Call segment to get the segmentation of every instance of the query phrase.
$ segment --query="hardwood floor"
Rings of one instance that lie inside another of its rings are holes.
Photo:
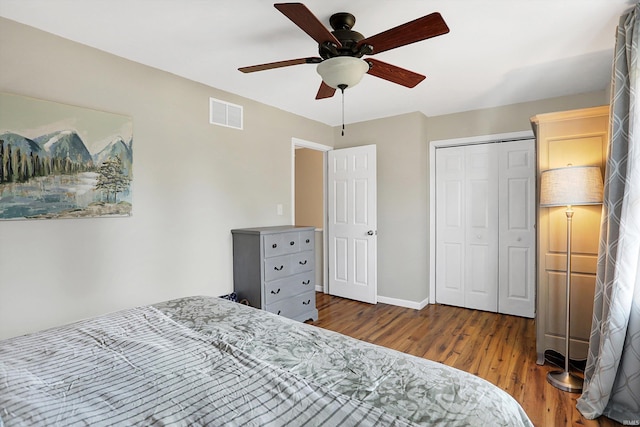
[[[517,317],[441,305],[429,305],[420,311],[384,304],[372,305],[317,293],[317,307],[319,311],[319,319],[314,325],[341,333],[365,341],[391,348],[420,357],[434,360],[477,375],[505,390],[519,402],[535,425],[540,427],[581,426],[622,426],[616,422],[605,417],[594,420],[586,420],[575,407],[579,394],[562,392],[545,381],[547,372],[558,368],[547,364],[540,366],[536,364],[534,320]]]

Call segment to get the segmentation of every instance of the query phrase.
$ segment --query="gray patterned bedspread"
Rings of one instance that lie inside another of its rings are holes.
[[[477,377],[443,365],[363,342],[309,325],[293,321],[222,299],[207,297],[189,297],[120,312],[37,333],[0,341],[0,426],[65,425],[252,426],[402,426],[423,425],[532,426],[516,401],[503,391]]]

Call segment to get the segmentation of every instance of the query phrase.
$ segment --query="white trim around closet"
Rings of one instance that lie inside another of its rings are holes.
[[[429,141],[429,261],[429,296],[428,300],[430,304],[435,304],[435,274],[436,266],[435,262],[436,242],[435,238],[436,228],[435,219],[436,215],[435,198],[436,193],[435,184],[435,152],[436,148],[468,145],[527,139],[534,139],[533,131],[521,131],[517,132],[496,134],[441,140]]]

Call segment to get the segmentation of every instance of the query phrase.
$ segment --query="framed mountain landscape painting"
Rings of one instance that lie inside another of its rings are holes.
[[[130,216],[132,212],[133,157],[132,150],[132,119],[126,116],[21,96],[12,94],[0,93],[0,220]]]

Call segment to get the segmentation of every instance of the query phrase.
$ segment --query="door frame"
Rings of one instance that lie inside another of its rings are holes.
[[[429,291],[428,304],[435,304],[436,287],[435,284],[436,234],[436,195],[435,156],[437,148],[501,142],[536,138],[532,130],[530,131],[524,131],[496,134],[459,138],[440,140],[434,140],[429,142],[429,258],[428,262],[429,268],[429,277],[428,281]]]
[[[323,225],[322,232],[323,240],[322,245],[323,251],[322,255],[323,263],[322,279],[321,290],[316,284],[316,290],[324,293],[328,293],[328,276],[327,253],[327,211],[327,152],[333,150],[333,147],[293,137],[291,139],[291,224],[295,224],[295,152],[296,148],[307,148],[323,152],[323,204]]]

